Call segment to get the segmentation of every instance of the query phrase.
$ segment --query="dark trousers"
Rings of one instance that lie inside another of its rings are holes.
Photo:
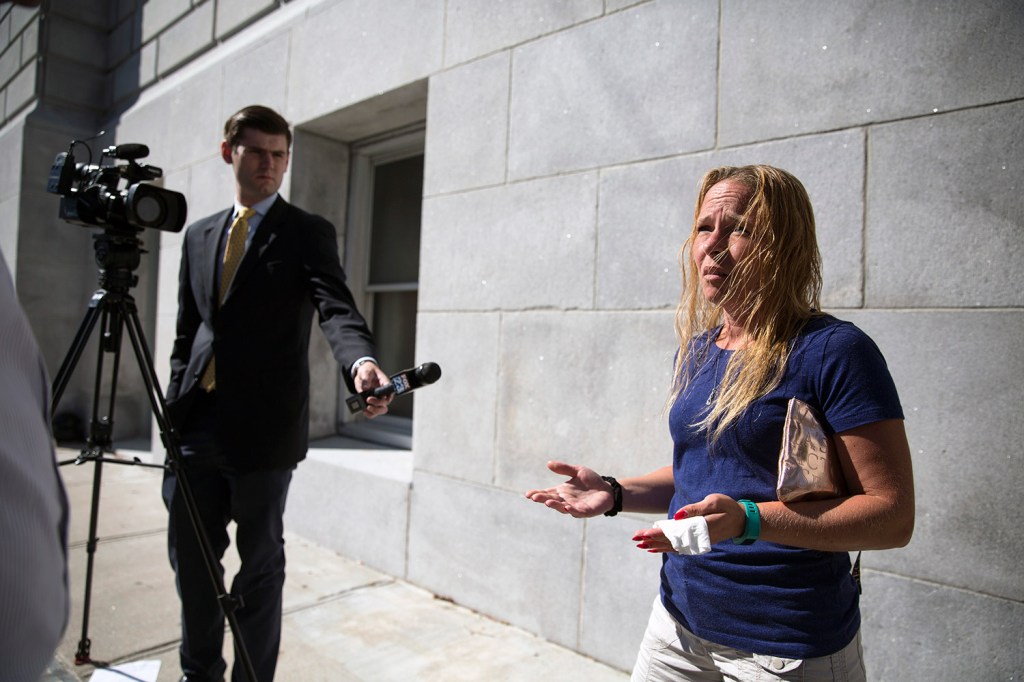
[[[242,600],[243,606],[235,612],[240,636],[253,663],[258,682],[273,681],[281,635],[282,597],[285,574],[283,515],[293,468],[242,472],[227,465],[214,440],[215,395],[198,398],[181,433],[182,469],[195,499],[199,519],[214,552],[215,568],[223,579],[222,558],[231,541],[226,528],[231,520],[237,524],[236,540],[241,566],[231,585],[230,594]],[[182,606],[182,640],[180,656],[182,671],[198,680],[221,680],[227,668],[222,655],[225,626],[225,618],[173,470],[167,472],[163,485],[163,497],[169,512],[168,549]],[[232,670],[232,682],[250,682],[239,659]]]

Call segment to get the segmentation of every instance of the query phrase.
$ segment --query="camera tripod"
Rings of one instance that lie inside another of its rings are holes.
[[[251,682],[257,682],[253,666],[239,630],[235,611],[243,605],[240,597],[227,593],[208,537],[200,522],[194,496],[182,466],[182,456],[175,431],[168,415],[166,402],[159,385],[153,362],[130,290],[139,280],[133,273],[141,261],[141,242],[133,230],[108,229],[94,236],[96,259],[99,269],[99,289],[92,295],[87,312],[53,383],[51,413],[56,415],[56,408],[93,331],[100,325],[101,335],[98,352],[90,424],[86,444],[76,459],[60,461],[59,465],[95,463],[87,547],[87,562],[81,636],[75,658],[76,665],[95,663],[90,657],[91,647],[88,631],[94,558],[97,546],[97,526],[103,463],[153,467],[169,470],[175,474],[177,492],[181,494],[219,603],[231,628],[236,655]],[[118,373],[120,365],[122,333],[126,328],[168,456],[165,464],[147,464],[136,459],[131,461],[104,456],[113,452],[112,433]],[[110,392],[105,416],[99,415],[106,353],[113,355],[110,372]]]

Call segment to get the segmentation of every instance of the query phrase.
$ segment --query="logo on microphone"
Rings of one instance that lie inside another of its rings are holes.
[[[394,391],[396,395],[401,394],[410,390],[411,390],[411,385],[406,374],[402,374],[392,378],[392,383],[394,386]]]

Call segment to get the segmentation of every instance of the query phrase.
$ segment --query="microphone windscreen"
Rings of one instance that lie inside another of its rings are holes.
[[[423,384],[431,384],[437,381],[441,376],[441,369],[438,364],[431,362],[427,362],[418,367],[416,371],[417,376]]]

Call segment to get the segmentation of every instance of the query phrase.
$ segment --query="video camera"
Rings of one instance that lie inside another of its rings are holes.
[[[85,226],[107,226],[122,230],[151,228],[172,232],[181,231],[186,219],[187,203],[183,194],[144,182],[162,177],[162,170],[156,166],[138,164],[137,160],[150,154],[147,146],[135,143],[112,146],[103,150],[99,165],[76,163],[73,151],[76,144],[88,147],[84,142],[74,140],[71,144],[68,152],[58,154],[51,169],[46,191],[61,195],[59,217],[66,221]],[[105,158],[127,160],[127,164],[101,165]],[[117,189],[122,178],[129,184],[122,190]]]

